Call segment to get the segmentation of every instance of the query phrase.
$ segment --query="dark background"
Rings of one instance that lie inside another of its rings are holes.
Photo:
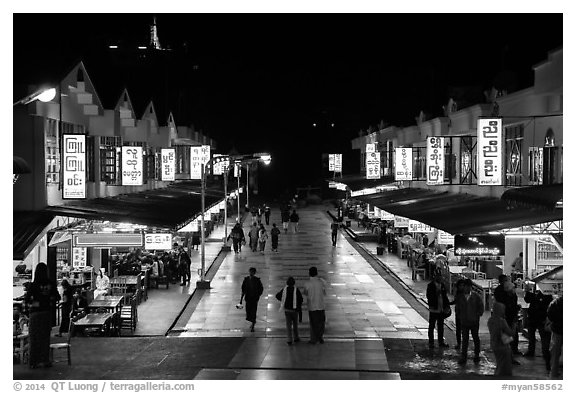
[[[14,14],[14,85],[36,83],[63,76],[82,59],[106,108],[116,103],[122,87],[127,87],[140,117],[148,99],[153,99],[162,125],[171,110],[178,125],[192,125],[218,142],[218,152],[225,153],[234,148],[241,153],[268,151],[274,156],[271,166],[260,171],[260,189],[265,193],[275,193],[308,184],[321,185],[323,176],[320,153],[339,152],[344,154],[344,174],[359,172],[359,153],[351,150],[351,140],[370,127],[375,131],[380,122],[401,127],[416,124],[414,119],[422,109],[431,118],[442,115],[442,107],[453,96],[461,108],[483,101],[483,92],[494,86],[511,92],[531,86],[533,82],[532,66],[547,59],[547,52],[562,46],[562,14],[175,14],[156,14],[160,44],[173,50],[164,52],[138,51],[135,46],[149,44],[149,30],[154,14]],[[107,49],[112,44],[120,46],[118,50]]]

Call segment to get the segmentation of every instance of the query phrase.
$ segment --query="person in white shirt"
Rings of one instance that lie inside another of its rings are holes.
[[[99,269],[97,274],[96,281],[96,288],[94,291],[94,298],[96,298],[101,295],[103,296],[107,295],[110,288],[110,283],[109,279],[107,275],[103,274],[103,269]]]
[[[325,312],[324,297],[326,293],[326,282],[321,278],[317,277],[318,272],[316,267],[310,267],[309,272],[310,280],[304,284],[303,292],[307,297],[307,301],[310,324],[310,344],[316,344],[317,341],[322,344],[324,343],[323,336],[325,328]]]

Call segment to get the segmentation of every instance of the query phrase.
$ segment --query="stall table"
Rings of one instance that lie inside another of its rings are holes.
[[[100,308],[104,308],[112,312],[119,311],[123,301],[125,297],[121,296],[101,296],[91,302],[88,306],[90,310],[94,311]]]
[[[100,329],[104,328],[109,321],[112,317],[112,313],[91,313],[78,320],[74,322],[74,326],[82,331],[86,328],[96,328]]]

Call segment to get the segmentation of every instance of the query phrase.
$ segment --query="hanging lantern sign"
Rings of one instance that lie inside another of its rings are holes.
[[[138,186],[143,184],[143,156],[142,147],[138,146],[122,146],[122,185],[134,185]]]
[[[427,185],[442,185],[444,182],[444,138],[440,137],[427,137],[427,153],[426,158],[427,176]]]
[[[502,119],[491,118],[493,119],[478,119],[477,133],[478,157],[478,185],[483,186],[489,186],[502,185],[502,155],[503,151],[502,138]]]
[[[395,181],[408,181],[412,180],[413,165],[412,156],[412,148],[402,147],[398,148],[395,148]]]
[[[190,149],[190,171],[191,179],[200,180],[202,177],[202,146],[192,146]]]
[[[63,172],[63,190],[62,199],[86,199],[86,136],[79,134],[63,134],[63,147],[62,145],[63,154],[62,168]]]
[[[175,181],[175,149],[169,148],[162,148],[161,151],[161,181]]]
[[[381,179],[380,172],[380,152],[366,153],[366,179]]]
[[[342,172],[342,154],[334,154],[334,171],[340,173]]]

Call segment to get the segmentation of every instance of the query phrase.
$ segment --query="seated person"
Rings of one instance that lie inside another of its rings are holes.
[[[94,298],[98,298],[100,295],[105,296],[109,294],[110,288],[110,282],[108,276],[103,273],[104,269],[102,268],[98,270],[96,278],[96,288],[94,291]]]
[[[88,303],[86,297],[83,296],[80,288],[75,290],[73,296],[73,300],[71,308],[71,318],[73,322],[85,316],[87,312]]]

